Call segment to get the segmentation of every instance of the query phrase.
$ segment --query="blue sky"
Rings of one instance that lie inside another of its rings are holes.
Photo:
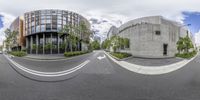
[[[184,24],[191,24],[191,26],[189,26],[190,31],[194,34],[195,33],[199,32],[200,28],[200,12],[184,12],[182,13],[186,16],[184,20]]]
[[[0,14],[0,28],[2,28],[3,27],[2,16]]]

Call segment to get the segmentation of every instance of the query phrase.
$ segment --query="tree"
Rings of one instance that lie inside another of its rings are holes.
[[[185,52],[188,53],[189,51],[189,49],[194,48],[194,47],[191,40],[188,35],[184,38],[185,50]]]
[[[179,53],[184,52],[185,53],[189,53],[189,49],[194,48],[193,44],[191,40],[188,35],[186,37],[182,38],[183,37],[179,38],[179,40],[177,42],[177,49]]]
[[[9,29],[7,29],[4,31],[6,39],[5,41],[6,45],[6,49],[10,51],[11,48],[16,41],[17,36],[16,36],[18,33],[18,31],[12,31]]]
[[[81,21],[79,27],[80,32],[81,36],[81,40],[82,40],[89,43],[89,38],[88,38],[91,34],[91,32],[84,21]]]
[[[177,47],[178,53],[181,53],[184,49],[184,38],[180,37],[177,43]]]
[[[95,50],[99,50],[100,48],[100,43],[96,40],[91,43],[93,49]]]
[[[0,51],[4,50],[3,49],[3,46],[1,44],[0,46]]]
[[[100,46],[104,49],[109,49],[110,45],[111,45],[111,41],[108,39],[107,39],[102,42],[102,46]]]
[[[70,24],[69,26],[67,23],[67,26],[66,24],[62,30],[60,30],[59,35],[61,37],[65,36],[64,37],[64,44],[67,44],[67,41],[70,42],[70,51],[73,51],[73,49],[78,50],[79,50],[79,46],[78,45],[81,41],[82,40],[88,41],[89,44],[89,38],[85,38],[85,37],[89,37],[90,33],[90,31],[87,27],[86,23],[83,21],[82,20],[78,26],[74,26]],[[66,50],[66,45],[65,47],[65,52]]]

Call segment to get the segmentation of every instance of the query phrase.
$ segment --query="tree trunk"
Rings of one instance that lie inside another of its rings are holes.
[[[66,36],[65,34],[64,39],[65,51],[66,52],[67,43],[66,40]]]

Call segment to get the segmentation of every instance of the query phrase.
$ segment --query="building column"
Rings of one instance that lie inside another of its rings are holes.
[[[60,38],[58,34],[57,37],[57,43],[58,51],[58,55],[60,52]]]
[[[38,34],[36,34],[36,54],[38,54],[38,48],[39,40],[38,42],[39,38],[38,40]]]
[[[26,52],[28,52],[29,42],[28,37],[26,37]]]
[[[32,54],[32,51],[33,47],[32,49],[33,43],[33,36],[31,36],[31,40],[30,47],[30,54]]]
[[[45,47],[44,49],[45,43],[45,34],[43,32],[43,54],[45,54]]]
[[[52,46],[53,48],[53,44],[52,37],[53,37],[51,32],[51,47],[50,52],[52,55],[52,48],[53,50]]]

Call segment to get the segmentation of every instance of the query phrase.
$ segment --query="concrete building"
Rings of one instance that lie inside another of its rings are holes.
[[[69,41],[68,33],[65,33],[65,35],[61,36],[58,34],[65,25],[75,26],[79,26],[81,22],[84,22],[85,23],[87,28],[90,29],[90,23],[82,16],[76,13],[70,11],[62,10],[55,10],[51,9],[49,10],[39,10],[27,12],[24,15],[24,32],[26,40],[26,44],[27,52],[31,54],[53,54],[62,53],[66,51],[71,51],[70,48],[71,44],[70,46],[71,41]],[[76,35],[77,38],[80,38],[80,42],[79,40],[76,44],[77,47],[76,48],[72,48],[74,52],[75,51],[81,51],[87,50],[87,47],[88,43],[83,41],[88,41],[89,39],[89,35],[81,32],[78,32]],[[65,38],[67,41],[66,45],[65,43]],[[63,46],[64,44],[64,48]]]
[[[166,19],[161,16],[152,16],[148,17],[145,17],[132,20],[120,26],[116,35],[121,37],[129,39],[130,45],[131,46],[127,46],[128,48],[119,49],[118,51],[121,52],[126,52],[131,54],[136,57],[153,58],[161,58],[174,57],[177,52],[176,44],[179,39],[179,37],[183,37],[190,33],[188,31],[182,24]],[[112,37],[111,36],[109,32],[108,37]]]
[[[11,33],[12,32],[14,31],[17,32],[16,38],[12,41],[12,45],[11,49],[14,50],[20,50],[24,48],[25,46],[25,39],[23,29],[23,17],[21,16],[19,17],[18,17],[14,20],[10,26]]]
[[[117,34],[118,32],[118,28],[116,26],[112,26],[109,30],[107,36],[107,37],[109,40],[112,36]]]

